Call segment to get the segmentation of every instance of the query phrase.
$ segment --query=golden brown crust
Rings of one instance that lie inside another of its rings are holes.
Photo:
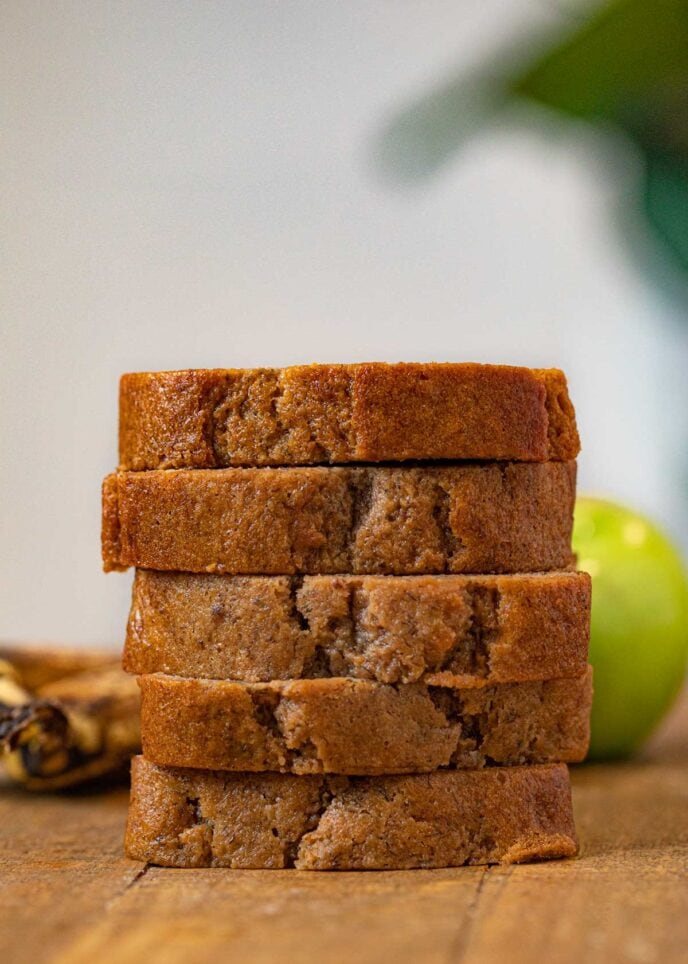
[[[171,867],[226,867],[244,869],[358,870],[447,867],[468,864],[510,863],[573,856],[577,851],[567,767],[560,765],[444,772],[423,775],[362,778],[207,772],[161,768],[138,756],[133,762],[131,799],[125,845],[129,857]]]
[[[393,364],[369,363],[350,365],[311,365],[280,369],[225,369],[125,374],[120,382],[120,468],[135,470],[162,468],[211,468],[246,465],[280,465],[394,461],[421,459],[490,459],[524,461],[571,460],[578,455],[580,444],[564,375],[561,371],[474,364]]]
[[[442,767],[457,768],[582,760],[587,750],[592,687],[590,672],[578,678],[465,688],[431,687],[420,683],[398,686],[339,678],[250,684],[154,675],[139,677],[142,699],[141,721],[143,753],[148,759],[161,765],[210,769],[306,773],[373,774],[426,772]]]
[[[522,572],[568,568],[572,560],[570,544],[576,475],[574,462],[511,463],[416,467],[332,468],[317,467],[123,472],[106,478],[103,488],[103,558],[105,570],[136,567],[160,570],[246,574],[336,573],[403,573]]]
[[[424,683],[464,686],[579,676],[585,671],[589,636],[590,576],[574,572],[495,576],[237,576],[136,571],[124,655],[124,669],[135,674],[165,673],[173,675],[262,682],[283,679],[347,676],[387,683]]]
[[[558,455],[552,454],[551,458],[567,458],[563,453],[569,452],[578,454],[580,450],[580,441],[577,430],[574,407],[569,397],[566,378],[563,372],[557,369],[541,369],[534,372],[543,382],[546,394],[545,405],[548,415],[548,428],[549,450],[553,453],[562,453]],[[576,457],[571,454],[570,458]]]

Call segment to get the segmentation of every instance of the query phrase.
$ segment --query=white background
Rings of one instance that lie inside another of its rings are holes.
[[[631,256],[617,212],[631,205],[639,160],[613,136],[543,115],[538,123],[514,108],[492,117],[434,177],[413,187],[388,181],[375,165],[373,145],[395,112],[458,73],[469,72],[530,31],[563,21],[565,4],[520,0],[394,2],[150,0],[133,2],[5,0],[0,8],[1,192],[2,199],[0,445],[0,638],[121,644],[130,577],[101,574],[99,556],[99,489],[102,476],[115,466],[117,377],[124,370],[362,360],[478,360],[564,367],[569,377],[584,444],[579,483],[651,511],[686,541],[684,441],[686,437],[688,326]],[[611,161],[610,146],[626,153]]]

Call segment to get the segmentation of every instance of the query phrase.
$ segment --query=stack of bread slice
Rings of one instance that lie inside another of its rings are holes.
[[[247,370],[208,370],[124,375],[120,395],[120,469],[105,480],[103,492],[103,557],[106,570],[136,568],[123,665],[140,678],[143,756],[134,759],[126,848],[131,856],[164,866],[323,869],[391,869],[518,861],[574,855],[576,847],[567,763],[583,759],[588,743],[591,683],[587,660],[590,606],[590,578],[575,570],[570,543],[579,437],[562,372],[467,364],[360,364]]]

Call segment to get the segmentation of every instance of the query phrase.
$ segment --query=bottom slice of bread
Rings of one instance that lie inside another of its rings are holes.
[[[224,867],[242,869],[369,870],[453,867],[465,864],[512,863],[573,856],[577,851],[567,767],[559,764],[379,777],[306,776],[272,773],[234,773],[165,768],[138,757],[133,760],[131,798],[125,848],[129,857],[169,867]]]

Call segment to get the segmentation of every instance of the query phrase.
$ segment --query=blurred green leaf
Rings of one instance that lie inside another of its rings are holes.
[[[557,46],[511,85],[512,92],[580,117],[605,117],[635,125],[639,115],[649,110],[656,94],[678,88],[688,89],[688,0],[615,0],[598,12],[575,33]]]
[[[665,242],[682,268],[688,271],[688,163],[676,157],[657,155],[650,155],[648,159],[645,184],[644,207],[649,221]]]
[[[596,13],[582,28],[554,48],[508,87],[513,93],[575,116],[591,120],[607,120],[621,127],[637,144],[646,162],[641,200],[649,225],[683,270],[688,270],[688,0],[615,0]]]
[[[376,166],[388,180],[415,185],[434,175],[463,145],[466,140],[514,95],[579,118],[610,123],[622,129],[637,144],[645,163],[644,177],[638,187],[644,217],[656,239],[671,251],[675,263],[688,272],[688,0],[608,0],[563,40],[559,40],[531,66],[523,68],[523,58],[530,49],[527,39],[495,53],[492,61],[466,74],[455,75],[399,110],[383,128],[373,147]]]
[[[480,73],[453,78],[401,109],[382,129],[372,146],[375,165],[385,178],[397,183],[415,183],[432,176],[463,146],[465,142],[503,102],[504,94],[501,84],[488,75]]]

